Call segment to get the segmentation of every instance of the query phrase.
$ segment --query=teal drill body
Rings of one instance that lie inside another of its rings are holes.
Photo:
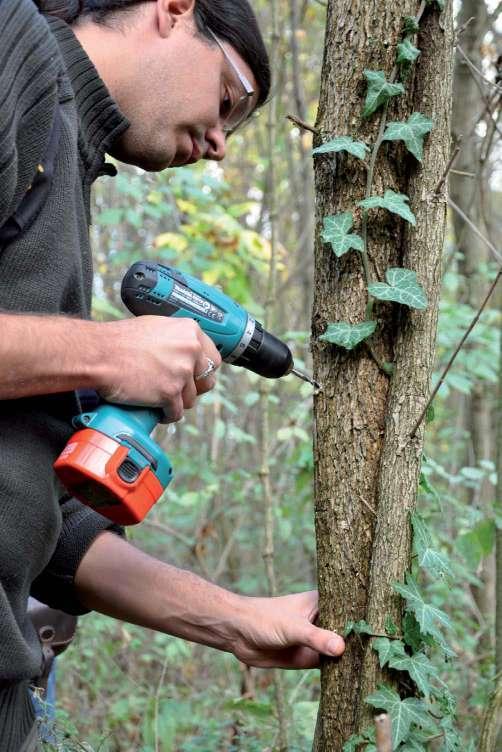
[[[142,519],[146,511],[135,512],[133,506],[141,496],[141,486],[135,487],[148,475],[154,477],[147,482],[164,490],[173,478],[172,466],[165,454],[149,435],[164,416],[162,410],[107,404],[102,404],[93,411],[76,416],[73,422],[75,427],[82,430],[68,444],[55,465],[56,471],[70,491],[83,501],[107,516],[123,524],[134,524]],[[286,344],[267,331],[237,303],[216,288],[170,267],[150,262],[136,262],[123,278],[121,293],[124,303],[134,315],[154,315],[192,318],[213,341],[224,361],[238,365],[268,378],[278,378],[294,371],[291,352]],[[122,495],[132,497],[131,510],[123,511]],[[105,442],[112,440],[110,447]]]

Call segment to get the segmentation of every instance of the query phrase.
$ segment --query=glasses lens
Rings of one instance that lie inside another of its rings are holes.
[[[223,130],[227,132],[233,132],[248,118],[251,113],[251,98],[247,94],[242,96],[232,109],[226,119],[226,121],[223,126]]]

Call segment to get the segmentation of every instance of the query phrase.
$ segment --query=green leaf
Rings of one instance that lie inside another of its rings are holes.
[[[398,657],[405,657],[406,655],[403,643],[399,640],[391,640],[387,638],[381,637],[374,640],[372,644],[373,649],[378,653],[380,666],[381,668],[393,658]]]
[[[414,512],[411,516],[411,520],[413,528],[413,546],[414,550],[417,555],[419,565],[428,571],[435,577],[454,576],[447,557],[436,551],[433,547],[432,537],[423,518]]]
[[[397,49],[398,53],[396,62],[400,65],[408,66],[414,63],[421,54],[420,50],[413,45],[409,39],[405,39],[403,42],[397,45]]]
[[[352,735],[345,743],[342,749],[342,752],[356,752],[361,745],[368,742],[374,742],[375,738],[375,727],[373,726],[364,730],[362,734]],[[372,749],[377,752],[373,744],[370,744],[364,748],[364,752],[368,752]]]
[[[392,636],[397,634],[398,632],[398,628],[396,624],[395,624],[390,616],[391,615],[387,615],[385,621],[385,631],[388,635]]]
[[[416,112],[410,116],[406,122],[393,122],[389,123],[383,136],[383,140],[403,140],[408,150],[414,155],[417,160],[421,162],[423,158],[423,145],[425,136],[432,130],[433,123],[431,119],[424,116],[420,113]]]
[[[335,215],[324,217],[323,222],[323,232],[320,234],[324,242],[331,243],[332,249],[339,258],[349,250],[354,249],[360,251],[364,251],[364,245],[363,240],[358,234],[350,234],[353,224],[353,216],[349,211]]]
[[[413,652],[418,652],[420,649],[424,641],[423,636],[420,630],[420,626],[417,621],[414,614],[411,611],[404,614],[403,623],[403,634],[405,643],[411,648]]]
[[[344,631],[343,636],[346,637],[353,632],[356,634],[365,634],[372,635],[374,632],[373,628],[364,620],[361,620],[357,622],[349,621],[346,626]]]
[[[379,71],[365,70],[364,73],[368,83],[368,88],[362,118],[369,118],[378,108],[387,102],[391,98],[397,95],[404,93],[404,88],[402,84],[395,84],[391,83],[386,80],[384,71]]]
[[[495,521],[491,519],[486,519],[481,521],[469,532],[459,536],[456,543],[456,547],[465,559],[468,566],[472,571],[475,571],[484,557],[490,554],[493,549],[495,538]]]
[[[346,349],[351,350],[361,342],[369,337],[375,330],[377,325],[377,321],[367,321],[359,324],[352,324],[345,322],[329,323],[326,333],[319,337],[320,340],[330,342]]]
[[[353,735],[343,744],[342,752],[357,752],[358,748],[362,744],[367,740],[361,735]]]
[[[416,222],[415,216],[408,206],[409,199],[407,195],[396,193],[388,188],[383,196],[373,196],[356,204],[366,210],[377,208],[383,208],[393,213],[397,214],[410,223],[415,226]]]
[[[397,302],[410,307],[421,310],[427,308],[428,302],[426,295],[421,285],[417,282],[416,273],[410,270],[395,268],[391,268],[386,271],[387,284],[378,282],[368,285],[368,292],[376,298],[380,300]]]
[[[406,610],[412,612],[416,618],[422,635],[430,635],[442,648],[447,653],[452,654],[452,651],[446,646],[443,636],[439,630],[438,625],[447,629],[451,629],[451,623],[449,618],[446,613],[434,606],[425,602],[419,590],[415,578],[410,574],[406,574],[406,584],[398,583],[394,583],[393,588],[406,600]]]
[[[430,677],[438,679],[437,671],[424,652],[419,652],[412,655],[405,654],[400,656],[396,655],[389,660],[389,667],[401,671],[406,671],[415,683],[422,694],[428,697],[431,692]]]
[[[364,160],[369,149],[367,145],[360,141],[355,141],[351,138],[347,136],[341,136],[329,141],[314,149],[312,153],[314,155],[336,152],[345,151],[362,160]]]
[[[377,691],[373,693],[366,698],[365,702],[378,709],[387,711],[390,716],[392,724],[392,740],[393,750],[397,749],[400,743],[406,740],[409,734],[411,725],[412,724],[425,728],[435,729],[436,727],[427,711],[427,707],[423,701],[416,698],[407,698],[402,700],[396,692],[390,688],[384,685],[380,685]]]
[[[268,718],[273,713],[273,709],[270,703],[256,701],[245,698],[238,698],[226,701],[223,705],[223,707],[229,710],[234,711],[239,710],[257,718]]]
[[[429,481],[427,475],[421,471],[419,485],[423,490],[426,493],[433,497],[434,500],[439,503],[440,499],[439,495],[437,491],[434,487]]]
[[[399,752],[427,752],[428,748],[428,744],[427,740],[430,738],[430,734],[419,729],[415,728],[411,732],[405,743],[399,748]]]
[[[439,724],[444,735],[442,744],[440,748],[440,752],[460,752],[462,745],[461,739],[457,731],[454,726],[454,720],[451,716],[442,719]]]
[[[416,34],[419,30],[419,25],[417,22],[416,17],[412,16],[406,16],[404,20],[404,33],[407,35],[412,35]]]
[[[430,404],[427,408],[425,417],[426,421],[426,424],[429,424],[433,422],[435,418],[435,410],[433,404]]]

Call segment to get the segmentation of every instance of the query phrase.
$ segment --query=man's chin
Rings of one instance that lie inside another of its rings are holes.
[[[171,155],[161,154],[148,154],[136,152],[126,148],[124,144],[118,143],[109,152],[112,157],[123,163],[132,165],[140,168],[148,172],[159,172],[169,167],[178,166],[175,162],[175,158]]]

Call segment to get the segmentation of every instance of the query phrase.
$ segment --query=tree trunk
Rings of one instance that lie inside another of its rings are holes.
[[[454,97],[452,119],[452,132],[455,139],[463,137],[461,152],[455,166],[458,171],[476,176],[471,178],[455,173],[450,176],[450,192],[454,201],[474,223],[478,227],[483,229],[483,215],[481,199],[483,194],[482,183],[486,181],[482,156],[485,139],[479,135],[478,124],[486,119],[482,114],[486,106],[483,88],[474,76],[462,53],[466,55],[479,70],[483,67],[482,45],[488,32],[489,22],[487,10],[484,0],[463,0],[458,16],[458,27],[465,27],[460,39],[461,51],[457,52],[454,70]],[[476,465],[482,460],[489,460],[493,455],[493,427],[492,423],[494,396],[493,391],[485,382],[477,381],[467,399],[465,415],[465,429],[470,436],[465,465]],[[460,269],[466,284],[460,300],[477,310],[486,290],[487,283],[484,268],[489,257],[487,247],[461,217],[453,213],[453,222],[457,247],[461,255]],[[480,656],[490,650],[492,642],[489,626],[494,611],[495,591],[495,567],[493,554],[485,558],[478,576],[482,584],[471,588],[477,607],[484,620],[485,631],[477,646]],[[486,477],[479,490],[475,489],[470,495],[470,503],[481,508],[487,516],[491,513],[493,497],[493,486]]]
[[[425,312],[412,312],[393,304],[377,304],[378,329],[371,339],[374,358],[364,344],[350,352],[317,341],[330,321],[364,321],[367,295],[359,257],[354,251],[338,259],[317,233],[313,320],[313,352],[316,377],[325,387],[315,400],[315,494],[321,626],[342,631],[348,620],[367,619],[376,630],[382,630],[387,614],[399,625],[402,607],[392,589],[392,582],[402,579],[410,561],[410,512],[414,506],[421,459],[423,427],[412,441],[409,435],[428,398],[430,376],[433,363],[442,249],[446,214],[444,201],[433,194],[448,161],[451,90],[452,33],[451,2],[441,16],[435,4],[426,7],[417,44],[423,53],[406,83],[406,94],[390,102],[389,120],[405,120],[414,110],[431,117],[435,127],[426,144],[422,168],[400,145],[385,145],[378,154],[372,194],[380,195],[388,188],[408,195],[418,223],[409,231],[397,217],[380,212],[371,216],[368,232],[370,268],[373,278],[383,282],[385,268],[399,265],[416,271],[430,302]],[[404,16],[417,14],[418,3],[409,0],[368,3],[364,0],[329,0],[323,69],[317,127],[324,139],[344,134],[373,145],[381,117],[361,121],[364,69],[385,70],[388,79],[395,64],[396,45],[401,41]],[[381,676],[376,657],[362,639],[350,637],[342,660],[326,660],[322,667],[321,705],[315,744],[316,752],[336,752],[368,720],[364,699]],[[337,155],[337,159],[320,158],[315,166],[317,224],[319,231],[324,216],[350,210],[365,195],[366,173],[360,161]],[[395,370],[391,379],[375,362],[394,362]]]

